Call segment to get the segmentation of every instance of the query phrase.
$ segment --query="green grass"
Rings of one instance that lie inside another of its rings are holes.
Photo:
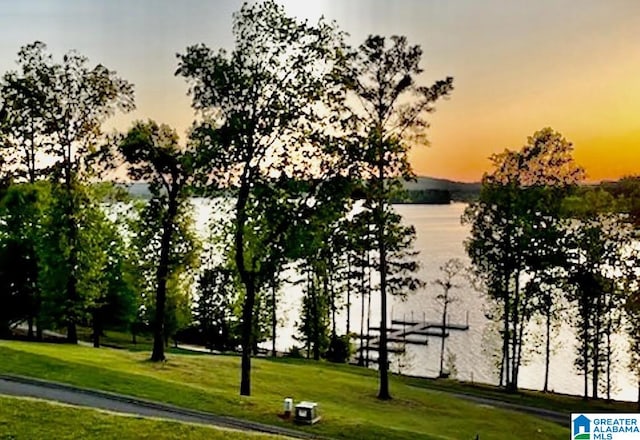
[[[153,340],[151,335],[147,334],[137,335],[136,338],[137,343],[133,345],[131,333],[110,330],[100,337],[101,344],[118,348],[136,349],[136,348],[145,349],[152,346]],[[93,343],[92,336],[91,338],[92,329],[87,327],[79,327],[77,329],[78,338],[83,341]]]
[[[578,396],[556,393],[544,393],[540,391],[522,389],[515,393],[508,393],[504,389],[493,385],[458,381],[454,380],[429,379],[400,376],[399,380],[408,385],[421,388],[458,393],[499,400],[520,405],[542,408],[568,414],[582,412],[620,412],[627,413],[638,412],[638,402],[618,401],[606,401],[606,399],[584,400]],[[109,331],[101,339],[105,346],[136,351],[151,351],[153,339],[150,335],[141,335],[137,337],[137,344],[132,344],[130,334],[125,332]],[[91,329],[79,327],[78,331],[81,339],[91,343]],[[191,351],[170,347],[167,352],[175,354],[195,354]]]
[[[151,352],[153,345],[153,336],[149,334],[145,334],[137,335],[135,345],[132,341],[132,337],[130,333],[118,331],[110,330],[100,337],[100,343],[102,347],[121,349],[133,351]],[[93,344],[92,336],[92,328],[78,327],[77,330],[79,340]],[[167,353],[182,354],[192,354],[193,351],[176,348],[172,345],[166,348]]]
[[[45,402],[40,400],[0,396],[0,439],[6,440],[35,439],[97,439],[101,440],[154,439],[222,440],[226,439],[235,440],[247,439],[264,440],[281,438],[273,436],[248,434],[190,424],[127,416],[115,415],[105,412]]]
[[[503,389],[493,385],[473,383],[450,380],[437,380],[406,377],[399,378],[406,385],[434,390],[448,391],[499,400],[520,405],[542,408],[568,414],[586,412],[616,412],[631,413],[639,411],[637,402],[619,401],[608,402],[604,399],[591,400],[584,400],[578,396],[554,393],[545,393],[533,390],[521,390],[516,393],[508,393]]]
[[[172,354],[164,365],[147,362],[149,353],[52,344],[0,341],[0,372],[36,377],[162,401],[181,406],[283,426],[292,426],[278,418],[284,397],[293,397],[295,401],[308,400],[318,401],[323,419],[318,425],[299,428],[336,438],[379,439],[472,439],[478,434],[485,439],[512,439],[515,432],[520,436],[541,439],[566,438],[569,430],[565,427],[530,416],[472,403],[437,392],[408,385],[393,377],[390,388],[395,399],[389,401],[376,400],[377,380],[375,371],[348,366],[289,359],[270,360],[258,359],[253,360],[253,396],[241,398],[238,394],[239,378],[239,358],[234,356],[186,355]]]

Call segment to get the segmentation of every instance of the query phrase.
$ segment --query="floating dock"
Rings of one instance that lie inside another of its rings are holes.
[[[466,313],[466,324],[447,323],[443,326],[442,322],[433,322],[410,320],[404,320],[392,319],[391,324],[387,329],[387,342],[403,344],[401,347],[388,346],[388,352],[393,353],[403,353],[405,350],[404,344],[419,345],[427,345],[429,337],[444,338],[449,337],[452,331],[469,331],[468,312]],[[370,331],[376,332],[379,334],[359,335],[357,339],[363,341],[362,345],[358,347],[357,352],[378,352],[380,348],[380,327],[369,327]]]

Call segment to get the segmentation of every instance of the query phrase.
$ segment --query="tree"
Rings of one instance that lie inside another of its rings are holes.
[[[41,299],[41,290],[39,280],[39,263],[38,245],[42,236],[42,214],[47,202],[48,190],[47,185],[15,184],[8,188],[0,201],[0,215],[3,225],[3,230],[0,236],[0,249],[2,261],[0,265],[0,281],[3,285],[2,292],[2,320],[6,332],[11,324],[24,320],[28,322],[28,337],[33,338],[34,321],[38,323],[38,334],[41,334],[40,309]]]
[[[429,87],[415,85],[416,78],[422,71],[420,64],[422,53],[421,47],[408,45],[406,37],[392,36],[389,48],[384,37],[370,35],[353,56],[350,70],[345,79],[351,92],[359,106],[353,106],[352,110],[359,118],[358,131],[362,137],[363,149],[361,159],[365,169],[365,177],[371,184],[368,203],[374,213],[378,245],[381,307],[379,371],[380,375],[380,387],[378,395],[379,399],[389,399],[387,335],[387,265],[386,232],[388,219],[386,206],[393,193],[393,189],[397,184],[397,179],[414,177],[407,156],[412,141],[424,141],[427,124],[426,115],[434,110],[433,103],[440,98],[448,96],[453,88],[453,77],[438,81]]]
[[[583,190],[579,195],[567,200],[565,204],[566,215],[571,217],[571,226],[568,230],[568,263],[569,281],[568,299],[576,304],[578,312],[572,322],[578,334],[579,345],[575,364],[584,376],[584,399],[589,398],[589,373],[591,377],[592,397],[597,398],[601,390],[607,393],[609,399],[612,386],[612,369],[616,367],[614,347],[610,337],[622,328],[624,304],[628,304],[628,295],[634,296],[635,282],[634,264],[637,260],[632,242],[634,219],[633,208],[634,178],[622,179],[611,188],[605,187]],[[634,319],[627,316],[630,324]]]
[[[59,254],[65,255],[64,265],[67,269],[65,312],[68,342],[77,342],[76,324],[81,318],[83,307],[78,304],[81,299],[78,291],[79,245],[79,227],[76,221],[82,197],[73,193],[80,188],[79,183],[89,175],[94,154],[103,139],[101,127],[104,121],[114,114],[116,110],[128,111],[133,109],[133,86],[102,65],[87,67],[88,59],[75,52],[70,52],[64,55],[61,63],[55,63],[52,57],[46,53],[46,46],[38,41],[21,49],[18,57],[23,74],[11,73],[5,75],[2,92],[9,96],[5,103],[5,120],[9,119],[9,130],[3,130],[3,141],[23,150],[24,154],[22,162],[28,172],[30,179],[36,179],[35,159],[39,145],[45,147],[41,150],[55,161],[44,172],[59,189],[54,188],[53,194],[63,208],[58,214],[66,221],[66,225],[55,223],[64,233]]]
[[[277,340],[278,316],[278,303],[282,279],[276,273],[269,284],[268,288],[270,291],[269,300],[267,301],[268,307],[267,307],[271,312],[271,339],[272,343],[271,356],[275,358],[277,355],[277,348],[276,344]]]
[[[637,380],[638,388],[638,409],[640,412],[640,287],[638,284],[638,279],[640,274],[637,269],[639,254],[636,252],[627,260],[630,264],[627,265],[626,287],[628,294],[624,306],[626,317],[626,323],[625,328],[629,336],[630,344],[629,350],[630,356],[628,367]]]
[[[578,333],[578,349],[575,365],[582,371],[584,378],[584,387],[583,398],[588,398],[588,378],[591,373],[592,398],[597,398],[601,384],[601,373],[607,373],[606,391],[610,392],[611,385],[610,378],[611,359],[613,354],[610,336],[620,328],[619,312],[622,310],[624,298],[621,294],[616,272],[624,273],[624,248],[630,244],[629,230],[622,227],[614,216],[598,215],[594,217],[577,220],[571,233],[569,244],[569,280],[572,288],[569,292],[569,299],[577,305],[577,313],[574,317],[573,323]]]
[[[242,366],[240,394],[249,395],[251,390],[250,375],[256,298],[263,268],[274,267],[261,264],[285,242],[285,232],[293,222],[299,222],[316,206],[319,192],[328,180],[341,174],[350,162],[343,159],[344,147],[327,128],[326,108],[340,97],[335,86],[334,64],[342,59],[341,36],[334,26],[321,21],[315,26],[286,16],[282,7],[270,0],[255,4],[245,4],[233,17],[234,50],[229,53],[223,50],[215,52],[203,45],[189,46],[184,54],[179,54],[178,74],[189,81],[194,108],[202,113],[204,121],[194,130],[193,136],[208,153],[211,185],[232,188],[235,197],[233,235],[233,260],[244,289],[242,320]],[[294,183],[283,187],[269,229],[248,234],[251,210],[261,203],[255,192],[264,183]]]
[[[638,388],[638,411],[640,411],[640,249],[636,246],[629,246],[624,253],[624,259],[621,270],[623,277],[622,290],[626,293],[624,301],[625,323],[624,327],[629,337],[629,352],[630,356],[628,368],[637,380]],[[640,176],[630,176],[621,180],[621,190],[622,196],[618,195],[618,202],[621,198],[628,216],[623,216],[621,220],[625,222],[630,220],[634,228],[631,232],[636,240],[640,224]]]
[[[329,346],[330,336],[335,330],[335,298],[331,296],[335,289],[334,278],[330,272],[330,266],[335,263],[334,242],[336,225],[342,214],[342,210],[337,210],[324,204],[296,228],[291,230],[288,241],[292,244],[289,257],[297,263],[297,270],[301,277],[296,283],[302,286],[303,295],[301,307],[300,319],[296,324],[298,331],[295,339],[305,344],[308,359],[313,352],[313,359],[317,361],[324,357]]]
[[[28,254],[15,242],[9,242],[0,246],[0,303],[1,307],[0,318],[0,337],[9,337],[12,326],[30,316],[34,308],[29,293],[31,293],[24,288],[31,285],[29,276],[35,270],[33,261],[28,258]],[[31,326],[29,336],[33,336]]]
[[[134,275],[128,272],[132,268],[126,263],[130,257],[131,247],[126,245],[118,227],[117,220],[112,222],[102,210],[94,211],[92,240],[91,244],[101,251],[105,258],[98,271],[92,274],[91,281],[93,285],[100,284],[100,292],[93,304],[89,309],[92,327],[92,337],[94,347],[100,347],[100,338],[107,328],[127,329],[135,316],[138,303],[133,283]]]
[[[509,353],[510,335],[510,319],[511,301],[508,288],[508,280],[511,276],[509,265],[512,258],[509,243],[505,238],[510,236],[510,227],[506,220],[510,219],[508,212],[500,212],[499,206],[504,207],[494,200],[499,193],[490,190],[487,186],[483,185],[479,201],[466,209],[463,218],[463,223],[471,224],[471,236],[465,243],[466,250],[470,257],[475,274],[484,287],[489,298],[502,306],[489,315],[496,320],[502,320],[504,324],[501,331],[502,339],[502,353],[500,367],[500,377],[499,384],[510,383]]]
[[[571,223],[565,212],[565,202],[575,192],[575,188],[563,186],[542,186],[527,190],[528,195],[525,203],[532,203],[536,208],[533,218],[528,222],[524,234],[527,238],[527,248],[524,254],[524,261],[528,278],[524,285],[524,296],[531,298],[532,314],[544,320],[544,351],[545,363],[543,391],[548,392],[551,355],[552,337],[559,321],[565,314],[565,302],[562,294],[567,288],[567,238]]]
[[[149,240],[151,255],[158,258],[155,270],[155,293],[153,326],[154,342],[151,361],[165,361],[164,349],[167,339],[167,286],[171,279],[178,284],[180,279],[172,278],[172,268],[176,265],[175,254],[190,254],[192,244],[187,240],[180,242],[178,232],[179,220],[186,210],[187,189],[195,174],[193,165],[195,161],[193,149],[181,149],[178,143],[178,137],[175,131],[168,126],[151,122],[136,122],[118,145],[119,152],[126,162],[131,180],[148,182],[152,197],[145,209],[145,228],[151,229]],[[186,247],[181,253],[179,247]]]
[[[222,267],[206,268],[201,275],[198,284],[198,298],[194,312],[194,317],[198,325],[203,344],[209,349],[222,351],[233,350],[237,347],[239,338],[237,331],[237,318],[234,308],[237,301],[236,284],[234,280],[234,271]]]
[[[373,262],[370,256],[376,246],[375,238],[372,232],[373,220],[371,211],[367,210],[363,210],[352,217],[348,224],[348,228],[351,232],[349,242],[354,254],[352,266],[352,272],[355,283],[353,285],[355,294],[360,295],[361,302],[360,315],[360,354],[358,358],[358,366],[368,366],[368,350],[365,358],[365,347],[368,348],[369,340],[369,313],[364,311],[370,311],[371,295],[371,272],[373,269]],[[367,322],[367,332],[365,337],[365,321]]]
[[[312,347],[315,361],[324,356],[333,361],[345,362],[345,338],[338,337],[337,314],[342,305],[345,279],[349,279],[351,274],[347,273],[344,255],[346,251],[345,218],[351,206],[348,196],[351,192],[349,182],[344,182],[342,189],[337,188],[332,192],[338,203],[323,203],[318,205],[318,209],[289,237],[296,243],[291,255],[292,259],[298,259],[302,274],[306,276],[301,321],[297,324],[302,336],[298,339],[307,343],[307,347]]]
[[[328,289],[323,289],[323,282],[326,278],[326,273],[318,266],[309,265],[301,272],[306,275],[304,293],[300,318],[301,318],[297,325],[299,333],[295,339],[304,343],[306,347],[307,358],[310,358],[311,353],[314,360],[319,361],[329,347],[330,339],[330,324],[329,320],[330,312],[329,299],[326,294]]]
[[[41,171],[37,165],[36,156],[43,151],[46,145],[50,141],[47,137],[50,132],[44,110],[48,98],[46,88],[54,75],[52,56],[46,53],[46,44],[37,41],[21,48],[18,53],[18,63],[20,70],[6,72],[0,81],[0,94],[3,100],[0,110],[0,143],[11,159],[10,163],[14,169],[14,176],[30,183],[35,183]]]
[[[463,222],[471,225],[471,236],[465,244],[476,273],[483,279],[490,298],[501,305],[501,312],[493,316],[503,321],[502,335],[503,339],[501,377],[510,391],[517,391],[519,367],[522,361],[522,350],[527,324],[535,311],[534,295],[526,291],[523,277],[526,273],[535,274],[553,262],[558,254],[555,241],[560,215],[560,201],[582,177],[583,171],[575,165],[572,156],[572,144],[548,127],[532,135],[525,146],[518,151],[507,150],[491,157],[494,167],[493,173],[484,175],[479,201],[470,205],[463,216]]]
[[[386,241],[385,248],[387,251],[387,294],[405,300],[409,294],[425,287],[426,283],[415,275],[421,267],[418,259],[419,251],[412,249],[416,238],[415,226],[407,226],[402,223],[402,217],[398,214],[394,212],[388,212],[385,216],[387,220],[385,239]],[[378,266],[374,260],[374,266]]]
[[[440,268],[440,272],[442,273],[442,277],[435,280],[433,283],[441,287],[443,292],[436,296],[436,300],[441,303],[443,307],[442,318],[442,334],[440,358],[440,369],[439,376],[444,378],[445,346],[445,340],[448,306],[452,303],[458,301],[458,298],[449,294],[452,289],[459,289],[461,285],[455,283],[455,279],[463,275],[464,266],[461,260],[454,258],[446,261]]]
[[[626,176],[619,180],[610,191],[616,199],[616,208],[619,212],[627,214],[626,220],[633,224],[636,229],[640,228],[640,175],[636,175],[634,176]]]
[[[544,356],[545,360],[543,392],[549,392],[550,364],[552,351],[552,337],[557,330],[562,317],[566,315],[565,301],[563,295],[563,290],[568,285],[566,270],[561,264],[536,273],[532,277],[526,284],[525,288],[527,292],[526,294],[535,296],[535,313],[544,320]],[[564,241],[558,240],[558,246],[561,247],[565,246]]]
[[[572,323],[576,329],[579,345],[574,364],[583,373],[584,379],[583,399],[589,398],[589,375],[591,374],[592,396],[597,397],[601,388],[609,394],[611,389],[611,373],[614,351],[611,344],[611,333],[620,327],[620,316],[618,308],[623,300],[618,287],[619,280],[611,274],[607,264],[620,269],[622,263],[615,241],[623,235],[617,237],[618,232],[622,232],[630,226],[624,222],[629,219],[615,211],[625,211],[624,198],[616,200],[610,191],[601,187],[596,188],[584,188],[564,200],[563,209],[570,222],[561,239],[567,251],[564,257],[567,282],[565,288],[567,292],[566,298],[577,306],[578,313],[572,317]],[[606,374],[606,385],[602,386],[601,376]],[[602,264],[593,258],[603,259]]]
[[[105,297],[107,290],[108,249],[110,245],[105,242],[102,236],[107,219],[96,202],[96,198],[91,187],[75,183],[71,194],[74,206],[79,207],[74,213],[73,224],[77,230],[74,236],[75,250],[71,247],[69,240],[70,223],[66,217],[69,204],[65,189],[55,185],[51,185],[51,195],[43,210],[41,221],[41,231],[38,235],[37,251],[38,259],[38,281],[41,307],[38,319],[38,327],[59,327],[72,325],[74,329],[77,324],[87,325],[90,321],[93,313]],[[72,299],[68,295],[68,288],[72,277],[76,293]],[[70,267],[71,257],[75,263],[75,267]]]

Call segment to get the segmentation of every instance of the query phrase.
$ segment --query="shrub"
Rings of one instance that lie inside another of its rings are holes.
[[[332,335],[329,346],[329,348],[326,354],[326,359],[332,362],[341,363],[346,363],[350,358],[352,354],[352,349],[349,335]]]
[[[289,350],[287,356],[291,358],[295,358],[300,359],[298,358],[303,358],[302,350],[298,347],[296,346],[292,346]]]

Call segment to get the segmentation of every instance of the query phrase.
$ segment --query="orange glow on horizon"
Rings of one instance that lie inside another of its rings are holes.
[[[414,148],[409,157],[416,174],[468,182],[477,181],[491,168],[487,157],[504,150],[520,148],[535,131],[549,126],[574,144],[574,159],[586,169],[587,181],[611,180],[640,173],[640,53],[637,49],[637,31],[640,26],[640,2],[622,0],[613,4],[592,0],[586,0],[578,6],[550,0],[526,3],[488,1],[486,5],[468,0],[457,2],[411,2],[411,8],[398,4],[372,7],[372,0],[353,0],[349,2],[324,0],[311,8],[288,0],[284,4],[294,14],[316,18],[321,12],[351,34],[350,43],[357,44],[370,33],[406,35],[409,41],[422,47],[424,72],[417,81],[423,86],[450,75],[454,77],[454,90],[449,99],[435,103],[436,111],[430,116],[429,147]],[[57,50],[74,47],[94,61],[102,60],[135,84],[138,110],[130,115],[118,116],[107,125],[125,131],[132,120],[149,118],[174,126],[183,138],[194,117],[186,95],[187,85],[175,75],[175,53],[192,43],[202,41],[214,49],[230,43],[230,13],[237,5],[221,1],[228,10],[225,15],[213,14],[207,18],[207,8],[195,15],[187,9],[172,11],[157,9],[156,13],[181,14],[193,20],[188,27],[146,28],[121,24],[125,31],[116,35],[122,43],[116,48],[110,39],[98,45],[82,47],[80,39],[50,45]],[[6,59],[13,59],[19,43],[13,44]],[[53,33],[40,37],[48,42],[63,34]],[[499,5],[499,14],[487,4]],[[147,38],[157,42],[149,46]]]

